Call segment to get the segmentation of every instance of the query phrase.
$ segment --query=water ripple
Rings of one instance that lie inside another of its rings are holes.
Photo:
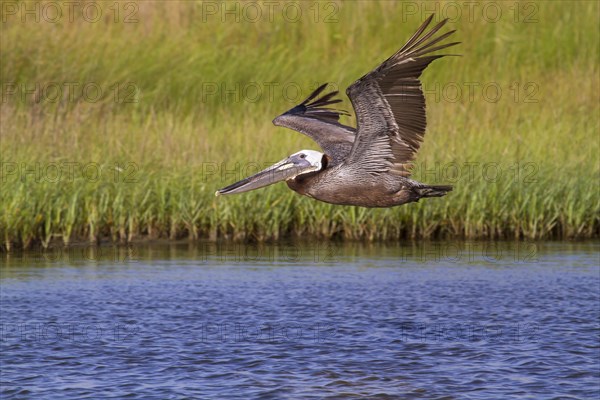
[[[31,265],[11,266],[10,274],[3,270],[1,298],[2,309],[1,374],[2,398],[128,398],[132,399],[209,398],[350,398],[411,399],[556,398],[595,399],[600,389],[600,294],[600,271],[592,255],[545,253],[538,264],[491,266],[468,263],[445,266],[406,262],[399,267],[390,257],[351,260],[333,265],[254,263],[250,265],[214,265],[183,258],[117,266],[113,264],[41,267]]]

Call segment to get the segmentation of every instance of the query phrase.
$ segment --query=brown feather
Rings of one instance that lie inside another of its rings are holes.
[[[397,175],[409,177],[411,165],[423,139],[426,128],[425,100],[419,79],[420,75],[430,63],[445,55],[426,55],[457,44],[456,42],[435,46],[456,31],[451,31],[435,36],[438,31],[446,24],[447,20],[443,20],[425,33],[434,15],[431,15],[401,49],[372,71],[358,80],[348,88],[346,92],[352,102],[357,118],[357,133],[352,150],[345,164],[363,169],[370,173],[392,172]]]

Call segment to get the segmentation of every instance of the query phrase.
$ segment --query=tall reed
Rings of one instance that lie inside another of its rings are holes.
[[[1,154],[0,233],[3,248],[75,241],[199,238],[249,240],[268,240],[294,236],[367,240],[444,237],[467,238],[596,238],[600,230],[599,169],[599,42],[597,2],[552,2],[482,3],[449,23],[461,45],[455,50],[463,55],[437,61],[422,75],[428,104],[428,131],[416,163],[414,178],[429,183],[450,183],[456,187],[448,196],[390,209],[366,209],[329,205],[298,196],[281,184],[235,197],[213,198],[215,190],[301,149],[319,149],[308,137],[270,125],[272,118],[296,104],[322,81],[341,89],[344,109],[352,109],[342,90],[396,50],[436,6],[439,20],[455,2],[416,4],[416,12],[399,2],[300,2],[301,16],[296,22],[281,12],[287,3],[279,3],[270,19],[264,2],[255,3],[264,14],[255,22],[243,3],[189,2],[136,2],[134,23],[125,23],[125,2],[117,19],[105,3],[103,18],[93,24],[82,18],[52,23],[7,15],[1,29]],[[501,7],[497,22],[490,13],[493,7]],[[234,13],[221,14],[223,6]]]

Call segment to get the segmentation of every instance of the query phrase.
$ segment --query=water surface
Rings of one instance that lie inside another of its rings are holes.
[[[192,244],[93,248],[87,247],[7,255],[1,254],[0,374],[3,398],[361,398],[553,398],[597,398],[600,390],[600,250],[597,243],[441,243],[406,245],[341,245],[322,243],[289,244],[280,246]]]

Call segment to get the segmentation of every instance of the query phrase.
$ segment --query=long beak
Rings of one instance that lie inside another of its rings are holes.
[[[241,193],[265,187],[278,182],[290,179],[302,173],[318,170],[319,166],[314,166],[303,159],[293,158],[289,157],[254,175],[219,190],[215,194],[215,196]]]

